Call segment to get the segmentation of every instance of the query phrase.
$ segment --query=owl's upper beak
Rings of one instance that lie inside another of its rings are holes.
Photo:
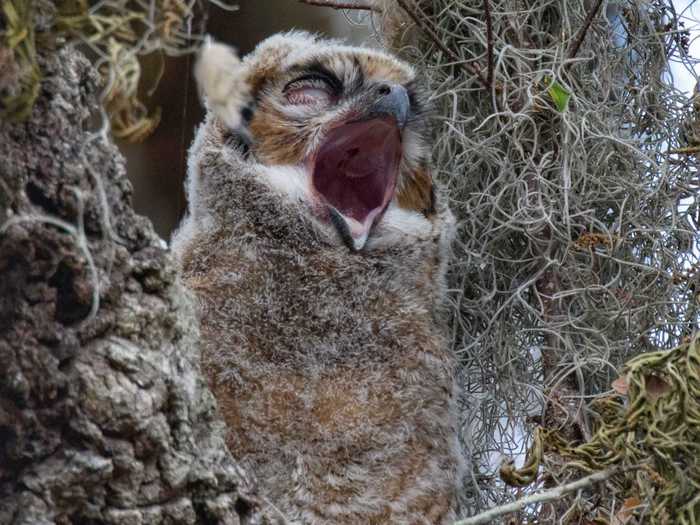
[[[379,97],[376,101],[370,108],[368,114],[368,118],[381,117],[387,115],[395,118],[400,129],[403,129],[408,119],[410,108],[410,100],[406,88],[401,85],[385,83],[378,87]]]

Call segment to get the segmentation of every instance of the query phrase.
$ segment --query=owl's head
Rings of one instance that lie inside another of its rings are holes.
[[[405,224],[410,219],[429,221],[435,212],[435,198],[429,166],[430,149],[426,102],[412,67],[389,54],[372,49],[348,46],[301,32],[292,32],[269,37],[240,62],[227,46],[210,43],[202,50],[195,72],[208,107],[225,126],[251,161],[270,167],[280,167],[282,175],[272,182],[286,191],[299,192],[311,207],[317,219],[331,225],[350,249],[361,250],[381,222],[398,213]]]

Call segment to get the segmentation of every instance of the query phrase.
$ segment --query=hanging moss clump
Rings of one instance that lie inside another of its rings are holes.
[[[535,481],[538,467],[552,457],[565,463],[557,469],[572,478],[583,474],[613,469],[613,473],[608,479],[606,489],[598,491],[604,497],[586,510],[593,523],[609,524],[611,515],[615,524],[694,525],[700,523],[700,335],[671,351],[661,351],[642,354],[627,362],[622,376],[613,383],[613,393],[594,401],[590,407],[594,415],[594,435],[586,442],[574,447],[564,438],[563,429],[538,429],[525,466],[520,470],[506,464],[501,470],[502,478],[511,485],[522,486]],[[548,478],[544,484],[560,483],[565,480]],[[553,468],[544,468],[543,472],[550,473]]]
[[[143,100],[143,92],[152,93],[156,86],[142,87],[140,57],[147,54],[176,55],[192,52],[201,40],[205,20],[203,0],[184,2],[180,0],[157,0],[154,4],[128,1],[100,2],[93,0],[65,0],[53,3],[46,0],[0,0],[0,118],[16,121],[27,118],[38,94],[42,77],[36,55],[42,51],[69,45],[79,45],[93,61],[102,75],[104,86],[102,97],[115,136],[132,142],[143,140],[156,128],[160,119],[160,108],[149,110]]]

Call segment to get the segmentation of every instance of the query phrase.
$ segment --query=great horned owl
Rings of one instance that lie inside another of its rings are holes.
[[[240,62],[227,46],[209,43],[201,54],[195,73],[210,111],[189,153],[188,213],[173,241],[185,282],[199,300],[204,367],[230,433],[227,441],[232,453],[258,476],[261,490],[288,521],[310,524],[449,523],[455,516],[456,489],[461,470],[455,411],[455,364],[444,335],[445,266],[454,221],[439,192],[434,191],[429,166],[430,146],[425,102],[412,67],[386,53],[321,39],[306,33],[294,32],[269,37]]]

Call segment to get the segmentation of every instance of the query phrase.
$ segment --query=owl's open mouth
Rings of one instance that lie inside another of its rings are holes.
[[[401,135],[395,119],[389,116],[344,124],[332,130],[317,152],[313,172],[313,185],[328,206],[332,221],[349,247],[359,251],[364,245],[372,227],[382,215],[394,194],[402,152]]]

